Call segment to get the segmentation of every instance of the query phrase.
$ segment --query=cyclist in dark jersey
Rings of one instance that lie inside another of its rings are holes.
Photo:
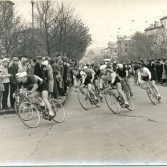
[[[17,79],[20,84],[20,86],[22,86],[28,90],[29,90],[30,95],[31,93],[30,97],[34,97],[38,95],[40,93],[41,93],[43,101],[44,101],[48,110],[50,117],[50,121],[53,117],[54,119],[54,112],[52,110],[51,105],[48,99],[48,86],[44,81],[44,80],[39,77],[35,75],[27,75],[27,73],[25,72],[21,72],[23,73],[19,73],[16,75],[18,79]]]
[[[128,72],[124,66],[122,65],[124,64],[118,64],[118,67],[116,72],[120,80],[123,80],[123,78],[125,83],[126,81],[126,85],[127,85],[130,92],[130,95],[133,96],[133,94],[131,90],[131,88],[128,82],[127,83]]]

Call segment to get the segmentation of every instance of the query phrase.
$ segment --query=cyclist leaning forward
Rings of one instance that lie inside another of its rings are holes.
[[[144,81],[149,81],[150,80],[152,84],[155,89],[156,93],[158,97],[158,100],[161,100],[161,97],[158,89],[155,83],[155,75],[152,75],[150,71],[147,67],[143,67],[142,65],[139,66],[138,75],[138,83],[140,84],[142,79]]]
[[[74,86],[75,88],[79,87],[80,83],[81,85],[81,87],[86,86],[87,86],[89,91],[95,98],[96,101],[97,99],[97,98],[93,90],[93,85],[92,85],[94,82],[95,77],[95,73],[93,69],[91,69],[86,66],[85,66],[81,69],[74,69],[73,75],[74,81]]]
[[[124,83],[125,81],[125,83],[128,87],[130,94],[130,96],[133,96],[133,94],[130,86],[128,82],[128,73],[129,71],[122,65],[124,64],[118,64],[118,68],[117,68],[116,72],[120,80],[122,80]]]
[[[16,74],[17,78],[17,80],[19,83],[20,88],[21,86],[27,89],[28,91],[29,89],[30,97],[34,97],[40,94],[38,93],[41,93],[42,97],[43,100],[46,105],[47,108],[49,113],[49,120],[51,120],[55,116],[53,111],[52,110],[51,105],[48,99],[48,86],[44,81],[44,80],[39,77],[35,75],[27,75],[27,73],[25,72],[20,73]]]
[[[116,86],[116,88],[119,94],[123,99],[125,106],[126,107],[130,106],[129,105],[126,97],[123,91],[122,92],[122,87],[121,82],[119,78],[116,73],[117,72],[115,72],[111,69],[106,67],[105,69],[104,64],[102,69],[101,67],[101,71],[100,84],[100,89],[102,90],[104,86],[106,83],[107,82],[111,84],[111,86]]]

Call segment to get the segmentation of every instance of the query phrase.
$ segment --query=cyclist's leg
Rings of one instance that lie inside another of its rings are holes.
[[[132,90],[129,84],[125,78],[125,83],[127,86],[129,90],[131,96],[133,96]]]
[[[53,116],[54,116],[54,112],[52,110],[51,105],[48,99],[48,91],[47,90],[43,90],[42,93],[42,98],[45,103],[46,106],[50,115]]]
[[[96,100],[97,98],[93,90],[93,86],[90,82],[88,85],[88,90],[95,98]]]
[[[122,86],[120,82],[118,82],[117,84],[116,82],[116,87],[118,92],[121,96],[123,99],[125,104],[128,105],[128,102],[124,93],[122,90]]]
[[[161,97],[159,91],[155,83],[155,80],[152,80],[151,82],[153,86],[155,89],[157,95],[160,100]]]

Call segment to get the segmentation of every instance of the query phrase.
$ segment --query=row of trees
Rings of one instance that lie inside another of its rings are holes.
[[[166,44],[165,39],[164,37],[161,41],[157,42],[157,36],[153,35],[144,35],[146,34],[139,32],[137,32],[132,36],[131,41],[131,45],[128,52],[127,56],[123,56],[118,59],[123,60],[140,60],[155,59],[162,58],[166,57]]]
[[[26,24],[22,17],[15,14],[13,8],[12,1],[0,1],[0,22],[1,20],[0,29],[0,38],[2,47],[5,49],[7,56],[13,56],[17,55],[21,56],[23,55],[32,56],[33,54],[38,55],[40,54],[46,56],[53,57],[57,55],[57,54],[61,54],[70,58],[75,59],[81,59],[85,53],[86,49],[91,43],[92,39],[89,33],[89,28],[84,25],[82,21],[79,17],[75,15],[75,10],[70,5],[66,5],[63,3],[60,4],[50,0],[46,1],[36,1],[35,6],[34,15],[35,27],[36,28],[32,29],[31,24]]]

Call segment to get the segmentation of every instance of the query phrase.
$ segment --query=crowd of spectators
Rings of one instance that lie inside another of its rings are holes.
[[[153,76],[154,74],[155,81],[160,84],[166,84],[167,82],[167,59],[153,59],[151,60],[147,60],[135,61],[131,61],[131,63],[130,63],[133,68],[132,68],[133,70],[137,69],[139,65],[141,65],[147,67],[150,71]]]
[[[35,75],[41,78],[47,82],[45,83],[48,83],[49,94],[56,99],[60,101],[62,100],[62,96],[67,96],[69,85],[73,83],[73,75],[72,70],[75,65],[76,62],[60,55],[53,58],[45,57],[43,57],[39,55],[40,56],[38,56],[34,58],[28,58],[25,56],[20,58],[18,57],[14,57],[10,59],[5,57],[1,57],[0,60],[0,109],[6,109],[4,110],[14,109],[15,98],[14,100],[13,95],[13,94],[18,88],[18,83],[16,78],[16,74],[19,73],[23,72],[27,72],[28,75]]]

